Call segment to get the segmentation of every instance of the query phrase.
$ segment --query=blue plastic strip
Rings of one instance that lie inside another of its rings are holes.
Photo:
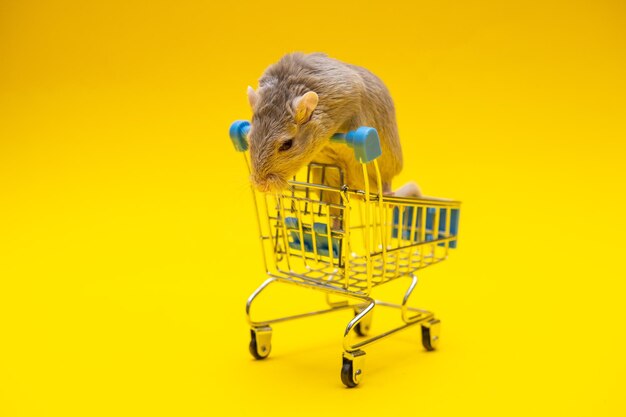
[[[299,223],[297,218],[295,217],[286,217],[284,222],[287,229],[298,229],[299,227]]]
[[[320,256],[329,256],[329,248],[327,234],[328,226],[324,223],[315,222],[313,227],[316,237],[317,251]],[[290,233],[291,238],[289,245],[292,249],[301,250],[301,243],[299,231],[294,230],[299,228],[297,218],[289,217],[285,219],[285,224],[288,229],[292,230]],[[307,252],[314,253],[313,240],[310,228],[303,232],[304,250]],[[331,238],[333,257],[338,258],[340,249],[340,239],[336,238]]]
[[[451,211],[450,230],[451,235],[456,237],[458,234],[459,222],[460,210],[458,209],[452,209]],[[452,241],[450,241],[450,248],[457,248],[457,241],[456,239]]]
[[[420,231],[422,227],[421,221],[423,207],[417,207],[417,221],[414,236],[410,237],[413,219],[414,207],[407,207],[403,208],[402,217],[402,225],[399,225],[400,216],[399,207],[394,207],[392,215],[392,238],[398,238],[399,234],[399,229],[402,230],[401,238],[404,240],[411,240],[415,242],[419,242]],[[446,222],[447,208],[440,208],[440,217],[439,228],[437,231],[433,230],[436,208],[431,207],[426,209],[425,241],[432,241],[441,237],[446,231]],[[450,222],[450,236],[456,237],[458,231],[459,217],[460,209],[451,209]],[[457,240],[450,240],[450,248],[457,248]],[[441,242],[439,246],[445,246],[445,242]]]

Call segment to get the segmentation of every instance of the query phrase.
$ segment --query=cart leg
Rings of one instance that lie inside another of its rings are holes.
[[[373,314],[372,310],[368,313],[362,317],[360,321],[356,324],[354,328],[357,335],[362,337],[368,335],[372,324]],[[354,307],[355,317],[359,315],[368,305],[358,305]]]
[[[412,309],[408,306],[408,301],[416,286],[418,281],[417,276],[413,274],[411,277],[411,283],[405,294],[401,308],[402,317],[405,323],[409,324],[421,319],[421,325],[422,343],[425,349],[429,351],[432,351],[436,349],[439,340],[440,328],[440,320],[434,318],[430,312],[418,309]],[[409,312],[412,310],[417,313],[410,316]],[[423,320],[425,314],[428,315],[426,320]]]
[[[418,279],[416,275],[410,275],[411,282],[408,289],[405,293],[401,306],[401,313],[403,321],[408,324],[424,319],[424,314],[433,315],[429,311],[409,307],[408,302],[416,287],[418,283]]]
[[[275,282],[285,282],[271,276],[260,286],[254,291],[248,299],[246,306],[246,314],[251,330],[251,338],[249,346],[250,352],[255,359],[264,359],[270,354],[271,348],[272,324],[297,319],[353,308],[346,300],[332,302],[328,297],[327,299],[330,308],[282,317],[268,319],[261,321],[252,320],[251,312],[253,303],[262,292],[271,284]]]
[[[359,349],[362,344],[361,342],[356,346],[352,344],[352,334],[351,330],[355,328],[355,333],[359,334],[359,327],[362,330],[368,329],[371,323],[372,311],[376,305],[376,301],[368,297],[360,297],[361,303],[355,306],[355,316],[348,324],[344,332],[343,346],[346,353],[353,352]],[[363,325],[360,324],[364,321]]]
[[[271,318],[260,321],[253,320],[251,312],[253,304],[258,297],[268,286],[274,282],[291,283],[288,281],[283,281],[277,278],[271,277],[265,281],[262,285],[255,290],[248,299],[246,305],[246,315],[248,323],[252,329],[267,327],[273,324],[286,321],[319,315],[336,311],[353,308],[353,305],[350,305],[347,300],[333,301],[327,297],[329,308],[313,311],[308,311],[303,313],[280,317]]]
[[[252,328],[257,327],[261,327],[262,323],[258,323],[253,321],[251,317],[251,308],[254,301],[259,295],[263,291],[272,283],[275,282],[275,278],[269,278],[251,294],[247,301],[246,306],[246,316],[248,321]]]
[[[353,328],[358,335],[364,335],[362,332],[368,331],[371,324],[372,311],[376,304],[375,300],[368,297],[359,297],[363,302],[354,306],[355,316],[347,325],[344,334],[344,349],[341,373],[341,380],[347,387],[352,388],[357,386],[362,378],[365,353],[357,347],[352,345],[351,338]]]

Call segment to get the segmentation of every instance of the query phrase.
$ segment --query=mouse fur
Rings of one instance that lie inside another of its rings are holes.
[[[402,170],[403,158],[397,127],[394,104],[387,88],[380,79],[365,68],[341,62],[321,53],[292,53],[284,56],[276,63],[268,67],[259,80],[258,91],[248,88],[248,97],[253,113],[249,138],[252,170],[251,181],[261,191],[276,192],[285,188],[289,179],[304,166],[311,162],[337,165],[345,171],[344,181],[350,189],[364,189],[363,170],[348,145],[331,143],[329,138],[335,133],[344,133],[362,126],[374,127],[378,132],[381,140],[382,154],[378,159],[384,193],[391,193],[391,180]],[[368,173],[372,191],[378,191],[374,169],[370,165]],[[326,181],[328,185],[339,186],[338,178],[331,178]]]

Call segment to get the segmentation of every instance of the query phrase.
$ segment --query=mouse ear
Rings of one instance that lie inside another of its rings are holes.
[[[253,112],[258,101],[258,95],[251,86],[248,86],[247,91],[248,100],[251,108],[252,108]]]
[[[294,100],[294,118],[297,124],[302,124],[306,122],[310,119],[312,113],[317,106],[319,99],[317,93],[310,91]]]

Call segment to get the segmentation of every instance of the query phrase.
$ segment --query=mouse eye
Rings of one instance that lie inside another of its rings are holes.
[[[280,147],[279,146],[279,151],[281,152],[289,150],[292,147],[293,143],[293,138],[282,143]]]

